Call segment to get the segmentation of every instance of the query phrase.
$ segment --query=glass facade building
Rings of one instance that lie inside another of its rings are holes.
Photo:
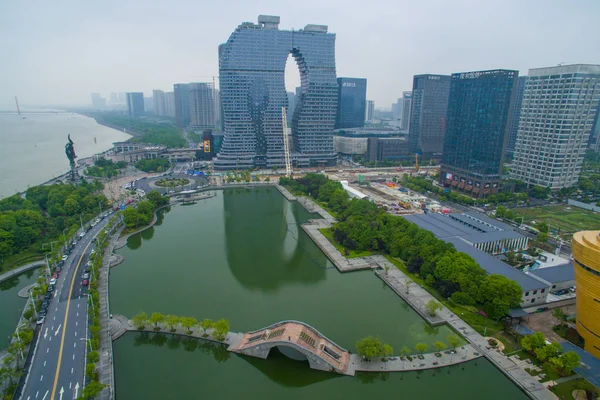
[[[176,125],[183,128],[188,126],[190,123],[190,84],[174,84],[174,97],[175,113]]]
[[[479,197],[498,192],[504,149],[508,134],[510,112],[518,75],[518,71],[508,70],[491,70],[452,74],[447,116],[447,125],[444,142],[440,175],[440,182],[446,186],[454,187]]]
[[[520,117],[527,76],[518,77],[518,81],[515,94],[511,116],[508,140],[506,148],[506,154],[512,158],[514,155],[518,131]]]
[[[337,78],[338,86],[338,107],[336,119],[335,129],[352,128],[357,128],[364,127],[366,108],[366,100],[367,80],[362,78],[351,78],[341,77]]]
[[[139,92],[131,92],[126,94],[126,99],[128,111],[129,116],[136,117],[144,115],[145,111],[144,100],[143,93]]]
[[[413,79],[413,83],[411,113],[409,131],[409,146],[411,153],[418,153],[422,155],[424,159],[436,158],[440,158],[442,153],[444,136],[446,129],[446,121],[451,80],[451,76],[447,75],[436,75],[426,74],[424,75],[415,75]]]
[[[538,185],[556,190],[577,184],[600,101],[600,65],[577,64],[543,68],[530,69],[524,92],[511,176],[529,184]]]
[[[288,98],[285,87],[284,75],[287,58],[290,53],[297,62],[300,74],[301,84],[291,122],[291,159],[295,166],[322,165],[334,165],[338,159],[333,146],[332,133],[336,118],[338,89],[335,65],[335,35],[327,32],[327,26],[309,25],[298,31],[279,30],[279,16],[259,16],[258,23],[244,22],[232,33],[227,42],[219,46],[220,91],[225,137],[213,166],[219,169],[284,166],[282,107],[288,108]]]

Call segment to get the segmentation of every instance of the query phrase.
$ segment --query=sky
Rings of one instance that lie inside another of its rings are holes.
[[[519,70],[522,76],[530,68],[579,63],[600,64],[599,0],[486,0],[361,0],[276,0],[169,0],[35,1],[1,0],[0,7],[0,108],[14,107],[14,95],[22,105],[86,105],[91,103],[90,92],[98,92],[108,98],[111,92],[143,91],[149,97],[153,88],[171,91],[173,83],[212,80],[218,73],[217,48],[242,21],[256,22],[259,14],[281,16],[280,29],[302,28],[307,24],[329,25],[329,32],[336,33],[336,63],[338,76],[368,78],[367,98],[374,100],[377,108],[390,108],[403,91],[412,90],[412,75],[426,73],[447,73],[502,68]],[[299,80],[297,70],[286,71],[286,85],[293,88]]]

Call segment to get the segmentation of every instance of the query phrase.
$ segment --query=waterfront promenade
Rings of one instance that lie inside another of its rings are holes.
[[[16,268],[10,271],[0,274],[0,283],[13,277],[23,272],[25,272],[29,270],[41,267],[46,265],[46,262],[42,260],[38,261],[37,261],[26,264]]]

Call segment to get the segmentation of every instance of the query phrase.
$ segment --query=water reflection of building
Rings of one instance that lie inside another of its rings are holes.
[[[274,291],[288,283],[298,283],[309,284],[325,279],[326,257],[303,232],[299,225],[307,219],[300,206],[289,202],[273,188],[251,189],[253,190],[239,189],[223,190],[225,227],[226,249],[229,268],[235,277],[244,287],[266,291]],[[240,200],[240,196],[245,198]]]

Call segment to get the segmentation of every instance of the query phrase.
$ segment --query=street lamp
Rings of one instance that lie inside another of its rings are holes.
[[[50,255],[53,253],[48,253],[46,254],[45,255],[47,269],[48,277],[49,279],[51,275],[50,267],[49,266],[48,255]]]
[[[98,202],[99,208],[99,215],[103,214],[102,213],[101,201]]]
[[[63,238],[64,244],[63,248],[66,249],[67,242],[66,239],[66,233],[67,229],[66,228],[62,231],[63,233]],[[63,251],[64,253],[64,250]]]
[[[17,327],[16,331],[17,337],[19,342],[22,342],[20,338],[19,331],[20,328],[24,326],[28,326],[25,323],[18,326]],[[21,358],[24,359],[24,357],[22,349],[20,349]]]
[[[88,343],[85,344],[89,344],[89,348],[91,352],[93,349],[92,350],[91,340],[88,338],[80,338],[80,340],[84,340]]]
[[[38,315],[34,299],[33,298],[32,291],[30,288],[29,293],[30,297],[34,310],[34,312],[37,320],[38,316]]]
[[[82,216],[83,214],[78,215],[80,216],[81,231],[83,234],[84,230],[82,220]]]

